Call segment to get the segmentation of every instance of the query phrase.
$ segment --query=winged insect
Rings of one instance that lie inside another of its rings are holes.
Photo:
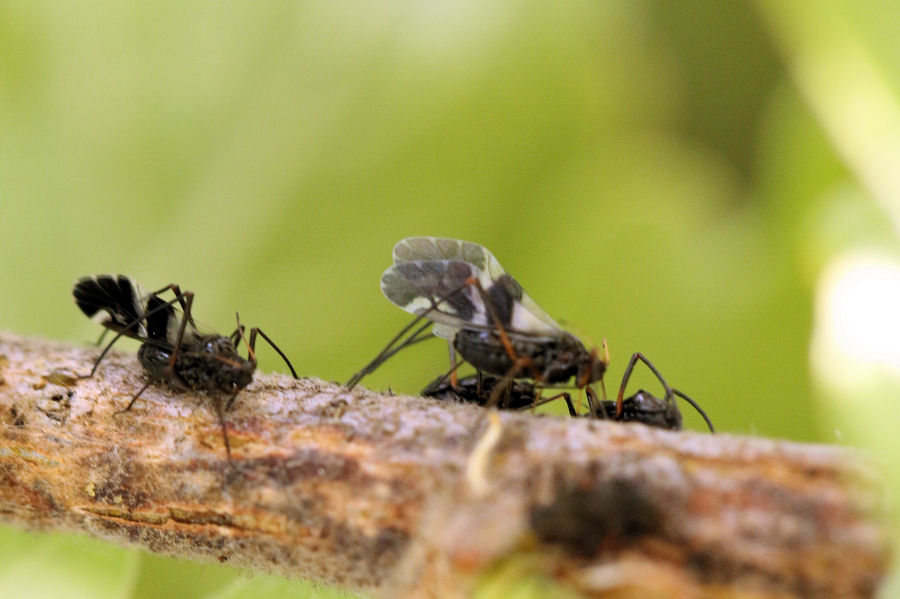
[[[152,383],[162,383],[177,391],[198,391],[210,393],[220,422],[227,455],[231,460],[231,450],[224,415],[232,406],[239,392],[250,383],[257,364],[255,349],[257,336],[262,337],[283,359],[295,378],[299,378],[288,358],[260,328],[250,328],[248,340],[238,317],[236,330],[228,336],[212,333],[200,333],[194,322],[192,312],[194,293],[181,290],[177,284],[171,284],[152,292],[146,292],[132,279],[123,275],[104,274],[83,277],[74,284],[73,293],[77,306],[89,317],[116,334],[103,349],[86,378],[93,376],[107,353],[118,339],[124,336],[143,342],[138,351],[138,360],[148,375],[148,380],[120,413],[129,411],[140,396]],[[237,348],[243,340],[249,349],[247,359],[240,355]],[[159,296],[170,290],[174,297],[168,301]]]
[[[473,242],[433,237],[412,237],[398,241],[393,250],[393,265],[384,272],[381,282],[382,291],[391,302],[416,316],[374,359],[348,381],[347,386],[351,388],[397,352],[429,337],[426,330],[429,323],[434,324],[432,333],[449,341],[452,349],[480,372],[510,379],[530,379],[540,384],[564,383],[574,378],[576,388],[584,388],[595,382],[601,382],[609,360],[607,355],[601,356],[596,349],[588,350],[578,338],[564,330],[530,298],[487,249]]]
[[[682,428],[682,415],[675,401],[658,398],[651,393],[642,389],[622,400],[622,412],[617,415],[617,402],[613,400],[603,400],[593,405],[595,411],[584,414],[585,416],[622,422],[638,422],[649,426],[678,431]],[[446,401],[454,401],[484,406],[488,404],[497,386],[504,384],[500,377],[484,376],[479,381],[477,376],[461,377],[454,386],[446,375],[430,383],[422,392],[423,396]],[[497,407],[501,409],[524,411],[561,399],[566,403],[570,416],[579,416],[569,393],[564,392],[548,397],[542,397],[540,388],[530,381],[516,380],[507,382],[507,388],[502,391]],[[670,389],[672,395],[684,399],[698,411],[713,432],[713,428],[708,418],[695,401],[677,389]]]

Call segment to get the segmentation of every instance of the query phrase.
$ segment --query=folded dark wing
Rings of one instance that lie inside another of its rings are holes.
[[[133,338],[166,342],[168,329],[175,316],[175,308],[155,295],[145,293],[138,284],[127,276],[121,275],[104,274],[83,277],[76,282],[73,291],[76,304],[87,316],[105,327]]]

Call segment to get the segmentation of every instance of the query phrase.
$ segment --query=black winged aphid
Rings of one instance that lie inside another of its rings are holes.
[[[596,349],[589,351],[578,338],[564,330],[530,298],[487,249],[473,242],[433,237],[412,237],[398,241],[393,250],[393,265],[382,274],[381,289],[390,302],[417,316],[374,359],[348,381],[347,386],[351,388],[399,350],[430,337],[425,329],[433,323],[433,334],[449,340],[452,349],[481,373],[503,377],[504,382],[522,378],[530,379],[541,385],[561,384],[573,379],[577,388],[586,388],[591,396],[590,383],[601,382],[609,360],[608,355],[600,356]],[[497,403],[499,395],[488,403]]]
[[[714,427],[706,414],[694,400],[680,391],[669,386],[654,366],[640,352],[632,355],[620,387],[620,398],[623,394],[637,361],[643,361],[662,383],[665,393],[662,399],[642,389],[627,398],[614,400],[601,400],[597,406],[588,395],[590,411],[584,416],[609,419],[618,422],[637,422],[650,426],[679,431],[682,427],[682,416],[675,400],[675,395],[688,402],[703,418],[710,431],[714,433]],[[464,377],[453,384],[447,375],[442,375],[422,390],[422,396],[448,401],[456,401],[484,406],[490,401],[497,386],[504,384],[500,378],[492,376],[483,376],[480,381],[477,376]],[[505,390],[497,407],[512,410],[527,410],[558,399],[565,401],[570,415],[575,418],[579,415],[568,393],[562,392],[550,397],[540,397],[540,390],[532,381],[516,380],[511,382]]]
[[[290,361],[263,331],[256,327],[249,329],[249,340],[244,337],[244,327],[239,320],[235,331],[229,336],[199,333],[192,317],[193,292],[181,290],[177,284],[171,284],[149,294],[128,276],[108,274],[83,277],[74,284],[73,293],[77,306],[88,316],[116,334],[104,348],[86,378],[93,376],[113,344],[123,335],[143,342],[138,351],[138,360],[149,376],[148,380],[120,413],[128,411],[151,383],[162,382],[177,391],[200,391],[209,393],[213,398],[221,426],[227,456],[231,460],[231,450],[224,415],[232,406],[239,391],[250,383],[257,364],[255,353],[256,336],[261,336],[284,359],[294,378],[298,377]],[[236,347],[242,339],[248,346],[248,358],[242,358]],[[170,290],[175,298],[166,301],[160,295]]]

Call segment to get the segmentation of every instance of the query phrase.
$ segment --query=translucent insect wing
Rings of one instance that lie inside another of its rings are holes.
[[[477,296],[477,289],[463,286],[470,273],[478,277],[479,271],[471,265],[457,261],[409,261],[389,267],[382,276],[381,282],[382,292],[394,304],[406,311],[415,314],[427,313],[426,318],[440,325],[435,333],[448,338],[452,337],[455,330],[465,326],[487,326],[487,315],[482,301]]]
[[[454,274],[459,286],[464,283],[465,276],[476,276],[484,289],[488,289],[504,276],[519,288],[522,296],[517,300],[520,305],[514,328],[524,333],[548,334],[560,330],[560,326],[527,295],[521,289],[490,251],[478,244],[462,240],[434,237],[411,237],[399,241],[393,248],[393,258],[395,267],[415,262],[458,262],[467,264],[475,268],[467,275],[465,269],[458,268]],[[429,289],[418,287],[416,282],[401,283],[392,279],[395,275],[388,276],[389,268],[382,280],[382,289],[389,300],[407,311],[418,314],[432,306],[431,300],[441,299],[429,294]],[[464,315],[456,315],[455,321],[450,322],[438,315],[431,320],[458,328],[463,323],[478,326],[489,326],[484,309],[480,311],[483,317],[476,321],[467,320]],[[387,289],[396,285],[400,293],[390,296]],[[416,290],[422,294],[419,302],[413,299]],[[451,273],[451,265],[445,264],[442,269]],[[480,297],[474,297],[475,301],[484,307]],[[469,292],[469,297],[478,292],[474,289]],[[447,337],[436,328],[436,334]]]
[[[464,262],[469,264],[486,273],[490,280],[494,280],[507,273],[496,258],[484,247],[468,241],[435,237],[410,237],[400,241],[393,247],[393,260],[395,265],[413,261],[441,261],[448,260]]]

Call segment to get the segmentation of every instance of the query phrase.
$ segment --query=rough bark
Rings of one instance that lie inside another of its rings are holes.
[[[176,393],[153,384],[128,413],[115,414],[145,382],[134,355],[113,353],[93,379],[75,380],[65,374],[85,373],[99,350],[0,335],[0,519],[32,529],[74,530],[190,559],[208,559],[320,581],[387,597],[463,597],[491,567],[523,559],[529,573],[543,575],[588,597],[872,597],[890,558],[887,528],[877,514],[879,494],[870,470],[852,453],[836,448],[721,435],[669,432],[633,425],[490,411],[418,398],[376,394],[358,387],[351,392],[320,380],[258,374],[226,417],[235,460],[227,461],[218,420],[207,396]]]

